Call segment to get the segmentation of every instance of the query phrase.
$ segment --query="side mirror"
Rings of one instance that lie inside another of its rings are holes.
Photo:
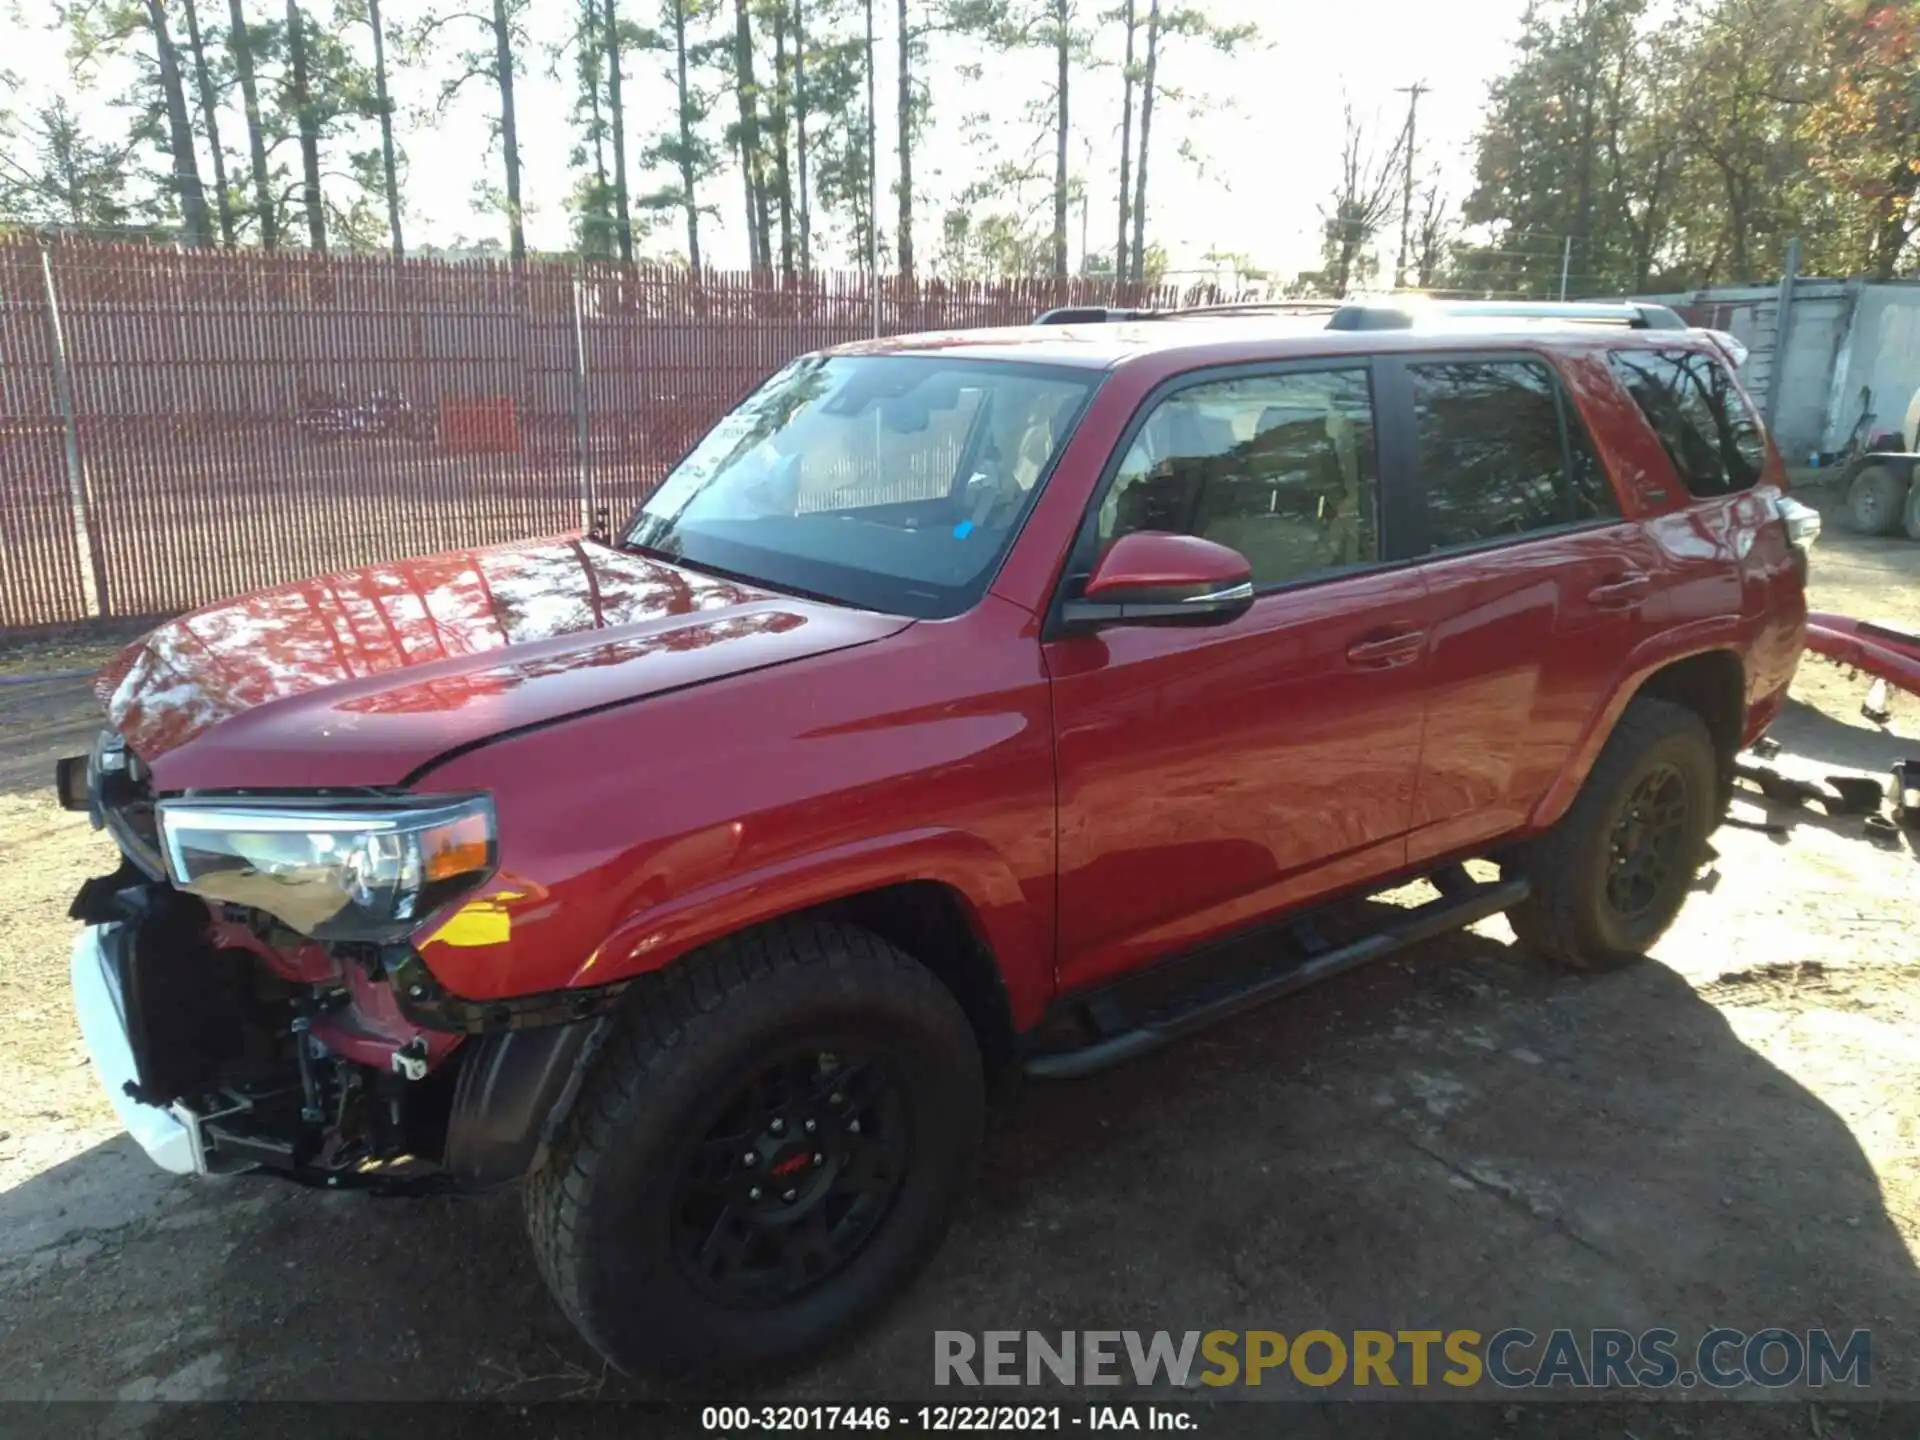
[[[1069,626],[1082,627],[1127,623],[1218,624],[1239,617],[1251,607],[1254,597],[1249,561],[1233,549],[1199,537],[1142,530],[1119,538],[1099,561],[1079,598],[1064,603],[1063,618]]]

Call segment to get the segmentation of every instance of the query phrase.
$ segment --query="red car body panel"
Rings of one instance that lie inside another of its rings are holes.
[[[1748,738],[1778,710],[1805,635],[1803,578],[1770,502],[1782,485],[1777,455],[1757,488],[1716,502],[1692,499],[1603,353],[1635,337],[1476,333],[1456,348],[1520,350],[1552,363],[1578,407],[1621,497],[1621,521],[1262,593],[1245,615],[1214,628],[1130,626],[1059,635],[1044,624],[1089,500],[1133,415],[1161,383],[1206,368],[1313,356],[1433,354],[1449,348],[1429,333],[1329,333],[1315,321],[1251,326],[1161,323],[916,337],[847,348],[852,352],[948,350],[1107,369],[982,602],[951,621],[907,621],[736,585],[574,538],[398,563],[268,592],[174,622],[128,652],[104,681],[110,710],[162,790],[405,784],[424,792],[492,791],[499,822],[500,871],[481,893],[423,925],[414,939],[433,976],[453,994],[482,1001],[608,984],[654,969],[742,926],[881,886],[921,882],[948,887],[999,969],[1015,1028],[1032,1027],[1050,1002],[1287,910],[1546,827],[1566,809],[1634,688],[1663,664],[1721,650],[1743,665]]]
[[[1854,666],[1914,694],[1920,694],[1920,637],[1898,626],[1819,612],[1808,615],[1807,648],[1829,659]]]
[[[397,786],[418,766],[445,752],[521,728],[883,638],[908,622],[781,595],[657,563],[573,536],[380,565],[256,593],[168,622],[123,653],[100,679],[109,721],[152,769],[158,790]]]
[[[991,598],[956,620],[916,623],[889,639],[798,664],[699,685],[497,741],[456,756],[426,773],[421,789],[493,789],[501,837],[501,872],[477,904],[496,903],[508,922],[493,929],[445,922],[422,931],[420,951],[441,983],[469,998],[490,998],[609,983],[657,966],[740,925],[883,884],[920,880],[950,885],[964,899],[981,938],[998,958],[1016,1014],[1035,1018],[1051,989],[1055,848],[1051,703],[1033,617]],[[502,939],[473,944],[467,929]]]

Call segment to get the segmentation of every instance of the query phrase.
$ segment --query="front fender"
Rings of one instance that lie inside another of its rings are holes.
[[[927,827],[864,839],[764,867],[734,873],[642,909],[619,922],[567,982],[570,990],[616,984],[661,968],[696,949],[737,931],[889,885],[920,881],[942,884],[957,893],[1001,972],[1016,1029],[1035,1023],[1052,994],[1051,946],[1009,863],[979,837],[949,828]]]

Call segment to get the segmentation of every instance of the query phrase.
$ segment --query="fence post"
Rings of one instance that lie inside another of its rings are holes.
[[[104,574],[92,531],[93,521],[88,482],[78,434],[76,405],[60,313],[50,247],[43,243],[40,252],[46,308],[49,353],[56,401],[62,424],[64,449],[76,544],[80,558],[83,603],[89,619],[101,619],[105,608]]]
[[[587,391],[587,365],[584,323],[584,287],[578,271],[571,277],[573,389],[574,413],[579,472],[581,527],[591,533],[598,532]]]

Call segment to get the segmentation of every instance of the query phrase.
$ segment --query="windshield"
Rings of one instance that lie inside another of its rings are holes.
[[[861,607],[924,618],[955,616],[978,601],[1099,377],[1089,371],[1015,363],[887,355],[805,357],[777,373],[706,435],[645,503],[625,538],[629,546],[768,585]]]

